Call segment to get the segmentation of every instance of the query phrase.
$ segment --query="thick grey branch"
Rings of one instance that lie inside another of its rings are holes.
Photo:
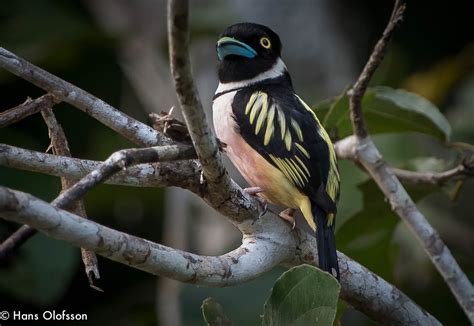
[[[21,58],[5,49],[0,47],[0,67],[1,67],[43,89],[53,94],[57,100],[64,101],[78,108],[136,144],[143,146],[154,146],[162,144],[169,144],[169,140],[165,137],[157,132],[147,125],[136,120],[119,111],[108,104],[87,92],[63,80],[40,68]]]
[[[164,246],[105,227],[92,221],[86,220],[66,211],[57,209],[47,203],[27,194],[0,187],[0,216],[11,221],[28,224],[54,238],[92,250],[105,257],[155,275],[159,274],[184,282],[208,286],[221,287],[237,284],[253,279],[281,263],[288,266],[304,263],[317,264],[315,237],[299,232],[289,232],[288,226],[281,220],[270,216],[263,217],[253,225],[252,234],[244,235],[243,242],[239,248],[221,256],[215,257],[196,255]],[[371,318],[384,324],[423,325],[439,325],[438,321],[414,303],[400,291],[343,254],[339,253],[338,257],[341,265],[341,273],[342,297],[352,305],[363,311]]]
[[[97,169],[102,162],[54,155],[33,151],[4,144],[0,144],[0,166],[3,166],[51,175],[61,177],[66,177],[76,179],[82,178],[93,170]],[[126,169],[119,172],[105,182],[110,184],[140,187],[156,187],[177,186],[185,188],[193,178],[197,180],[198,167],[187,163],[182,161],[180,165],[166,163],[148,164],[140,164]]]
[[[213,196],[214,203],[222,202],[228,198],[231,184],[230,179],[220,157],[216,138],[209,126],[193,80],[188,49],[189,39],[188,21],[189,19],[189,5],[188,0],[168,0],[168,34],[170,61],[171,69],[175,84],[175,87],[182,110],[185,121],[198,157],[203,167],[203,174]]]

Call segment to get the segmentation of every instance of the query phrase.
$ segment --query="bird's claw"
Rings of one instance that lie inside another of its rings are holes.
[[[291,227],[291,231],[293,231],[296,227],[296,221],[294,216],[295,210],[292,208],[288,208],[278,214],[284,220],[289,223],[290,223]]]
[[[268,209],[268,204],[266,200],[257,194],[261,193],[265,191],[260,187],[247,187],[249,188],[245,188],[242,190],[251,196],[255,197],[259,204],[262,212],[254,222],[259,219],[264,215],[265,215]]]

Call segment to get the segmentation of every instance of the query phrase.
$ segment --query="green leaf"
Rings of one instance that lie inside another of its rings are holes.
[[[362,105],[364,115],[370,134],[385,133],[412,132],[418,132],[432,136],[442,140],[448,140],[451,132],[451,128],[448,122],[437,107],[424,98],[416,94],[399,89],[394,89],[387,87],[378,86],[369,88],[363,98]],[[321,119],[323,124],[330,134],[342,138],[352,134],[352,129],[349,112],[349,103],[347,95],[344,93],[338,97],[323,101],[315,106],[315,110]]]
[[[232,325],[231,321],[228,318],[225,314],[223,309],[221,305],[216,301],[212,298],[209,297],[204,300],[201,307],[202,313],[207,325],[214,326],[225,326]]]
[[[339,227],[336,236],[338,249],[387,280],[392,282],[394,278],[394,266],[398,258],[398,245],[392,241],[393,235],[400,219],[391,209],[390,205],[386,201],[384,196],[373,180],[370,179],[357,186],[363,195],[363,209],[351,217],[347,218],[345,223]],[[429,185],[405,185],[405,187],[414,201],[417,201],[431,193],[440,189],[438,187]]]
[[[335,278],[329,274],[309,265],[302,265],[293,268],[284,273],[276,282],[273,288],[270,296],[267,300],[264,307],[264,314],[262,325],[266,326],[287,325],[332,325],[335,317],[340,288],[339,284]]]

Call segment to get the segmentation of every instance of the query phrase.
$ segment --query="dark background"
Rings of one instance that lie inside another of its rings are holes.
[[[58,76],[86,90],[141,121],[147,121],[147,112],[166,110],[175,102],[167,69],[166,26],[166,4],[162,1],[104,1],[102,6],[92,1],[17,0],[0,5],[0,45]],[[225,26],[241,21],[253,21],[269,25],[282,37],[283,55],[295,83],[295,88],[309,104],[339,94],[355,80],[390,15],[392,3],[387,1],[234,1],[192,1],[191,22],[191,53],[197,83],[206,108],[210,108],[210,100],[217,84],[215,73],[216,61],[214,43]],[[19,310],[32,313],[55,309],[88,314],[88,325],[98,325],[112,321],[119,325],[155,325],[163,311],[156,307],[157,278],[99,257],[102,278],[97,284],[106,291],[100,293],[89,288],[80,260],[79,249],[38,234],[0,267],[0,310]],[[374,78],[373,84],[403,88],[423,95],[440,108],[452,125],[452,141],[474,143],[474,55],[472,1],[410,1],[403,23],[396,33],[387,57]],[[468,325],[467,321],[447,287],[409,231],[390,213],[377,189],[365,181],[367,177],[349,162],[340,162],[343,184],[338,226],[339,249],[392,282],[443,323],[449,325]],[[185,235],[184,249],[205,254],[219,254],[233,248],[240,238],[225,220],[205,207],[192,196],[185,194],[188,219],[175,232],[165,228],[165,218],[176,218],[166,210],[181,200],[173,196],[180,191],[175,189],[166,196],[163,189],[132,188],[103,185],[86,196],[87,215],[102,224],[161,243],[167,231]],[[473,201],[474,182],[467,181],[455,203],[448,198],[453,187],[442,188],[421,200],[420,209],[439,232],[470,279],[474,276],[472,241],[474,233]],[[210,289],[184,285],[179,297],[184,325],[204,325],[199,308],[203,299],[211,295],[220,302],[236,325],[256,324],[274,280],[281,274],[282,269],[277,269],[250,283],[227,289]],[[59,104],[54,110],[67,135],[72,153],[75,157],[102,160],[116,150],[133,145],[83,113],[66,104]],[[386,158],[393,165],[431,170],[452,167],[461,158],[457,152],[428,137],[412,134],[399,134],[374,137]],[[31,193],[47,201],[53,200],[60,190],[59,178],[0,167],[0,185]],[[39,114],[0,130],[0,142],[44,152],[49,144],[47,129]],[[0,71],[0,112],[23,102],[26,98],[43,95],[43,91],[5,71]],[[135,81],[153,69],[162,77],[154,95],[146,97]],[[344,325],[364,325],[372,323],[349,307],[342,320]],[[0,239],[5,238],[16,229],[17,225],[0,221]],[[146,51],[151,51],[156,66],[147,70]],[[138,62],[146,68],[141,70],[132,64]]]

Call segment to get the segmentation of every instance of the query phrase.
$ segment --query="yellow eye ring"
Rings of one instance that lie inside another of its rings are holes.
[[[265,48],[265,49],[269,49],[271,47],[271,43],[269,39],[266,37],[262,37],[260,40],[260,42],[261,46]]]

